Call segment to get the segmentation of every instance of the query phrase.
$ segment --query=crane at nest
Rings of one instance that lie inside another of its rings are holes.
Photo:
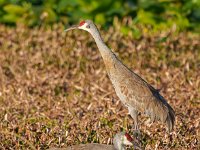
[[[160,91],[156,89],[148,83],[137,74],[132,71],[118,59],[111,49],[109,49],[103,40],[100,33],[94,23],[90,20],[84,20],[86,21],[81,21],[79,25],[75,25],[65,30],[68,31],[74,29],[81,29],[87,31],[91,34],[95,41],[103,59],[109,77],[112,83],[116,93],[119,98],[123,104],[127,107],[130,114],[134,121],[134,129],[139,132],[138,121],[138,112],[144,113],[149,116],[152,122],[159,120],[167,126],[169,132],[172,132],[175,122],[175,113],[173,109],[159,92]]]

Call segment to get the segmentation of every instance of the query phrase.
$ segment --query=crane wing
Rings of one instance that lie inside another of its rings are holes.
[[[126,95],[126,103],[128,107],[132,107],[137,110],[146,114],[150,117],[152,121],[160,120],[162,122],[167,124],[167,125],[170,132],[173,128],[175,120],[175,113],[171,106],[170,106],[164,98],[160,95],[159,90],[157,90],[150,85],[144,80],[139,76],[130,70],[126,70],[126,75],[122,79],[120,83],[120,85],[121,91],[123,95]]]

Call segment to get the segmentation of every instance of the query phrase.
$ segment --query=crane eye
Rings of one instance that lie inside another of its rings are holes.
[[[89,29],[90,27],[90,25],[88,25],[85,27]]]

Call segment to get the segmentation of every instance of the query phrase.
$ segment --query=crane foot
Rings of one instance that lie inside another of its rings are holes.
[[[134,137],[139,141],[141,140],[141,134],[140,130],[134,130],[133,133]]]

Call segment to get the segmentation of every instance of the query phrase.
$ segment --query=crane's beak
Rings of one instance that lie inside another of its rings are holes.
[[[78,29],[79,26],[78,25],[74,25],[70,27],[69,28],[64,30],[66,32],[70,30],[77,29]]]

